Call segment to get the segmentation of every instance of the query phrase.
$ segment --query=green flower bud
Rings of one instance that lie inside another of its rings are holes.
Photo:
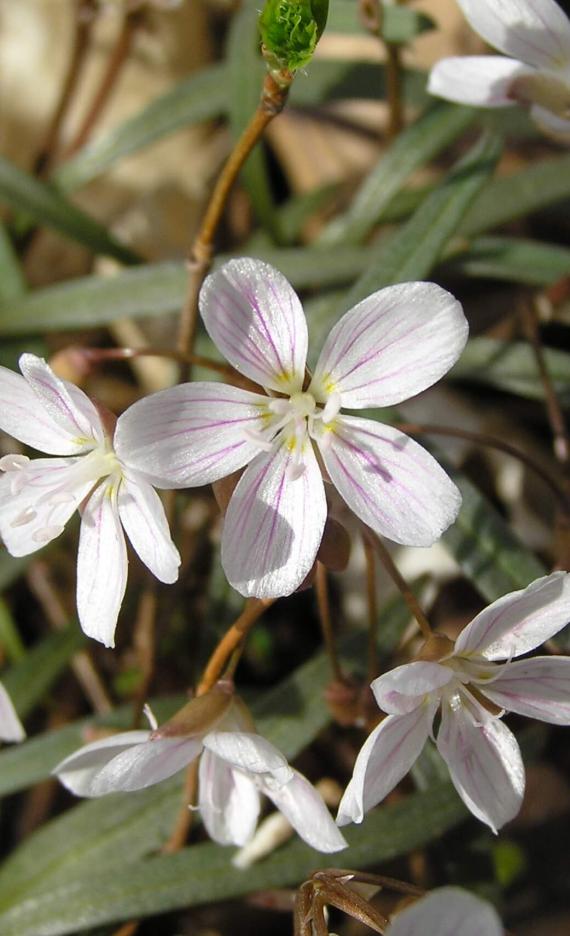
[[[306,65],[310,60],[325,26],[328,13],[328,0],[268,0],[260,16],[259,23],[264,50],[264,56],[272,68],[294,72]]]

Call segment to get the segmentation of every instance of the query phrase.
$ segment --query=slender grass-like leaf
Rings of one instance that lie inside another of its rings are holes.
[[[517,282],[533,286],[547,286],[558,280],[570,275],[570,249],[556,245],[520,238],[492,237],[481,237],[471,242],[468,248],[445,264],[445,272],[450,274]]]
[[[2,680],[12,699],[19,715],[23,718],[33,710],[44,698],[49,689],[67,665],[73,654],[85,644],[86,638],[78,626],[71,626],[64,630],[50,635],[39,643],[17,663],[3,674]]]
[[[383,9],[382,28],[382,36],[388,42],[398,44],[406,44],[411,42],[421,34],[434,28],[434,21],[425,14],[406,7],[386,4]],[[330,5],[327,23],[327,33],[334,33],[349,34],[367,32],[359,13],[359,8],[353,3],[348,0],[336,0]]]
[[[484,337],[470,339],[460,359],[448,375],[450,379],[465,380],[495,388],[530,399],[544,400],[544,388],[536,363],[536,359],[532,348],[525,342],[510,342]],[[557,394],[564,405],[570,405],[570,353],[546,347],[544,351],[547,368]]]
[[[0,223],[0,302],[5,302],[21,296],[25,293],[27,288],[24,276],[10,239],[3,224]]]

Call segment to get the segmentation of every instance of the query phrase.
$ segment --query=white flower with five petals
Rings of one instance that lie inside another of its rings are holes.
[[[116,792],[129,792],[145,788],[168,778],[190,764],[200,755],[198,809],[208,833],[218,844],[244,846],[254,834],[260,810],[260,794],[266,795],[283,814],[302,839],[318,851],[330,853],[343,849],[347,844],[318,792],[306,778],[290,766],[279,750],[257,733],[240,700],[224,695],[223,689],[195,700],[188,705],[189,717],[182,712],[163,727],[152,731],[129,731],[89,744],[60,763],[53,771],[67,788],[77,796],[96,797]],[[209,710],[208,717],[202,716],[207,706]],[[188,722],[195,724],[191,731]]]
[[[365,813],[384,798],[411,768],[432,732],[435,715],[440,710],[441,716],[436,745],[447,765],[456,790],[472,813],[496,831],[520,811],[526,775],[516,738],[500,719],[506,710],[555,724],[570,725],[570,657],[539,656],[512,662],[512,658],[530,652],[559,631],[570,621],[570,573],[556,572],[533,582],[527,589],[503,596],[485,609],[462,631],[453,648],[436,662],[420,660],[398,667],[375,680],[371,686],[380,709],[389,714],[372,732],[359,752],[352,777],[339,807],[337,823],[361,822]]]
[[[460,503],[459,491],[429,453],[403,433],[375,421],[341,413],[341,408],[358,409],[396,404],[432,385],[455,363],[465,345],[468,328],[460,304],[446,291],[431,283],[408,283],[385,288],[359,303],[331,329],[311,379],[306,387],[307,326],[301,303],[285,277],[267,263],[245,258],[231,261],[207,278],[200,294],[200,311],[210,336],[235,369],[265,389],[265,395],[219,383],[196,382],[163,391],[136,402],[122,418],[115,437],[130,453],[131,463],[145,469],[161,487],[182,487],[208,484],[247,466],[227,507],[222,542],[222,563],[230,583],[245,596],[272,597],[292,594],[311,570],[321,541],[327,513],[322,468],[353,512],[378,533],[405,545],[430,546],[455,519]]]
[[[530,107],[531,116],[545,131],[570,142],[570,21],[555,0],[457,0],[470,24],[487,42],[510,57],[485,55],[446,58],[437,63],[430,74],[428,90],[433,94],[455,102],[484,107],[501,107],[519,103]]]
[[[21,442],[54,457],[32,460],[21,454],[8,455],[0,459],[0,535],[12,556],[30,555],[59,535],[77,508],[82,516],[77,568],[77,604],[80,623],[85,633],[109,646],[114,646],[114,631],[127,580],[127,554],[123,528],[142,561],[159,580],[170,583],[177,579],[180,557],[171,539],[161,501],[143,471],[130,466],[128,449],[114,445],[112,428],[92,402],[78,387],[57,377],[44,360],[26,353],[20,359],[21,376],[0,366],[0,428]]]
[[[496,911],[489,903],[462,889],[453,887],[447,887],[438,889],[423,897],[396,915],[386,932],[386,936],[452,936],[503,936],[504,931]]]

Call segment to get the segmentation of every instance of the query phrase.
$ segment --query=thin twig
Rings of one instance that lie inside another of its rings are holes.
[[[69,62],[56,107],[46,131],[43,142],[37,155],[34,164],[33,171],[35,175],[42,177],[46,174],[56,153],[60,139],[61,129],[75,95],[80,85],[81,78],[87,58],[93,26],[97,11],[97,5],[96,0],[76,0],[73,43]]]
[[[554,450],[557,460],[568,470],[570,458],[570,441],[565,418],[547,367],[541,339],[537,314],[535,304],[529,301],[524,308],[524,324],[528,339],[533,349],[545,395],[546,409],[554,441]]]
[[[399,571],[393,560],[391,555],[379,537],[368,527],[362,524],[364,535],[369,541],[392,579],[396,585],[414,617],[422,633],[427,640],[432,636],[432,630],[428,620],[411,589]]]
[[[315,589],[322,635],[334,679],[338,682],[344,682],[344,675],[341,668],[336,648],[336,643],[332,626],[328,589],[327,570],[323,563],[318,560],[315,579]]]
[[[369,539],[363,535],[362,540],[364,549],[366,565],[367,595],[368,621],[368,680],[369,684],[379,673],[379,665],[377,641],[378,623],[378,608],[376,588],[375,553]]]
[[[189,263],[190,272],[187,291],[180,319],[178,342],[178,351],[185,355],[192,352],[196,333],[199,294],[202,284],[211,264],[214,237],[225,207],[228,196],[242,166],[270,123],[281,111],[285,104],[293,75],[283,72],[278,82],[269,72],[265,75],[260,102],[251,120],[233,149],[218,179],[190,254]],[[181,379],[188,379],[191,365],[187,365],[182,370]]]
[[[190,364],[208,369],[220,374],[233,383],[245,382],[243,377],[231,366],[202,355],[192,354],[183,354],[179,351],[166,349],[122,347],[114,348],[81,348],[73,348],[73,352],[95,363],[110,360],[131,360],[143,357],[159,357],[174,361],[181,364]],[[252,382],[248,380],[248,386],[252,386]]]
[[[76,134],[64,153],[64,158],[69,158],[87,142],[96,124],[100,118],[114,90],[120,74],[129,57],[135,36],[144,19],[142,11],[133,10],[124,16],[120,31],[114,46],[110,52],[101,81]]]
[[[275,599],[265,599],[249,598],[243,611],[218,644],[211,656],[205,668],[200,682],[197,689],[197,697],[210,691],[218,680],[236,648],[240,646],[248,632],[265,611],[274,603]]]

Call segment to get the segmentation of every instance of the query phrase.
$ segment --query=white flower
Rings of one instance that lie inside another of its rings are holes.
[[[458,301],[438,286],[430,283],[407,283],[386,288],[368,297],[340,319],[328,336],[307,389],[305,383],[308,331],[301,303],[285,277],[266,263],[245,258],[231,261],[206,279],[200,295],[201,313],[210,336],[235,369],[266,389],[267,396],[219,383],[191,383],[161,392],[137,402],[121,420],[115,438],[129,450],[132,464],[141,465],[162,487],[185,487],[211,483],[247,465],[228,506],[222,540],[222,563],[230,583],[245,596],[272,597],[292,594],[311,570],[323,533],[327,509],[321,466],[353,512],[377,532],[399,543],[430,546],[455,519],[460,503],[460,493],[430,454],[403,433],[374,421],[340,413],[341,406],[355,409],[396,404],[434,384],[459,357],[467,338],[467,324]]]
[[[335,852],[346,847],[346,843],[319,794],[306,778],[289,766],[285,758],[272,744],[256,733],[239,700],[220,692],[193,701],[187,707],[190,716],[181,713],[160,729],[153,731],[130,731],[89,744],[60,763],[53,771],[69,790],[79,796],[96,797],[115,792],[128,792],[145,788],[173,775],[201,755],[199,767],[199,810],[208,833],[218,844],[243,846],[254,834],[260,810],[260,793],[269,797],[305,842],[321,852]]]
[[[471,812],[495,831],[519,812],[524,791],[525,777],[520,751],[514,736],[500,719],[506,710],[555,724],[570,725],[570,657],[539,656],[511,663],[511,659],[531,651],[562,629],[570,619],[570,573],[556,572],[533,582],[527,589],[503,596],[480,613],[461,633],[452,652],[442,656],[439,662],[419,661],[400,666],[375,680],[371,685],[379,707],[388,714],[367,739],[358,756],[353,775],[339,807],[338,823],[361,822],[365,813],[384,798],[411,768],[432,732],[435,714],[441,706],[441,717],[436,744],[446,762],[455,788]]]
[[[22,741],[25,737],[25,731],[19,719],[9,695],[4,687],[0,682],[0,739],[4,741],[13,742],[17,742]]]
[[[504,931],[496,911],[489,903],[459,888],[448,887],[438,889],[422,898],[396,915],[386,932],[386,936],[503,936]]]
[[[570,142],[570,22],[555,0],[457,0],[470,25],[490,44],[510,57],[484,56],[452,57],[438,62],[430,74],[428,90],[433,94],[455,102],[486,107],[500,107],[520,103],[530,107],[531,115],[543,130]]]
[[[170,583],[177,579],[180,557],[171,539],[161,501],[146,477],[144,466],[137,470],[130,466],[128,448],[114,446],[112,433],[96,407],[78,387],[57,377],[43,359],[25,353],[20,359],[21,376],[0,366],[0,428],[25,444],[55,457],[32,460],[22,455],[8,455],[0,460],[0,533],[9,552],[14,556],[29,555],[58,536],[77,508],[82,516],[77,569],[77,604],[80,623],[85,632],[108,646],[114,646],[114,631],[127,580],[127,554],[123,528],[142,561],[159,580]]]

